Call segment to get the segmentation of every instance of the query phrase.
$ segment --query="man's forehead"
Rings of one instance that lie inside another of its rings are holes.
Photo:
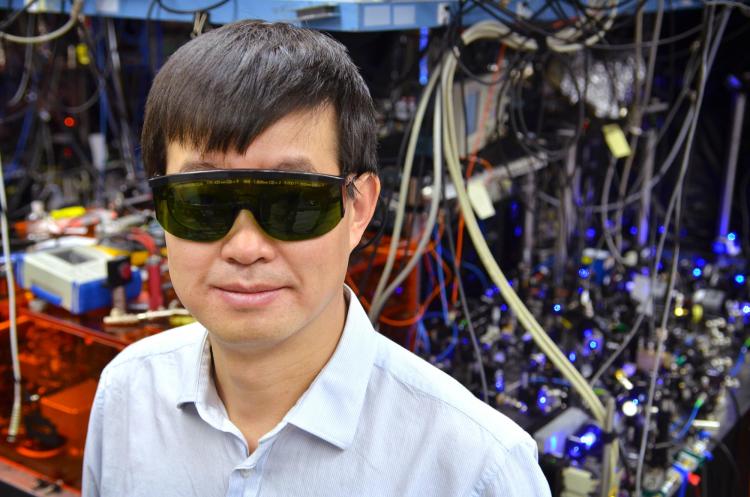
[[[193,147],[183,145],[179,143],[170,143],[167,151],[169,168],[171,173],[177,173],[223,169],[270,169],[282,171],[317,173],[329,173],[318,168],[309,157],[302,155],[291,155],[279,157],[272,161],[265,160],[261,162],[253,161],[252,154],[240,154],[236,152],[206,151],[200,151]]]
[[[336,117],[332,107],[322,107],[320,113],[309,110],[290,113],[278,120],[258,134],[248,138],[239,139],[240,133],[236,136],[222,136],[220,141],[208,136],[205,143],[185,143],[181,140],[169,141],[167,148],[167,168],[170,173],[197,170],[251,168],[334,174],[339,172],[339,154]],[[228,150],[212,150],[214,143],[231,143],[240,140],[236,147],[230,146]]]

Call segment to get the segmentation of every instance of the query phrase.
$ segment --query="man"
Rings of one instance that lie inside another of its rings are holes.
[[[286,25],[247,21],[228,25],[198,37],[176,51],[156,77],[148,99],[143,135],[143,155],[153,188],[157,217],[165,229],[171,278],[178,296],[198,322],[142,340],[126,349],[103,371],[91,415],[83,470],[83,496],[322,496],[480,496],[529,497],[550,495],[535,458],[536,447],[528,435],[443,373],[375,332],[355,295],[343,284],[348,260],[372,216],[380,189],[375,159],[376,133],[372,102],[363,80],[341,45],[320,33]]]

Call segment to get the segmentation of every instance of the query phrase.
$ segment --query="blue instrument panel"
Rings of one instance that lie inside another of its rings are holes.
[[[241,19],[253,18],[271,21],[284,21],[317,29],[333,31],[376,31],[417,29],[423,27],[435,27],[447,24],[458,7],[458,1],[342,1],[332,2],[284,0],[266,1],[230,0],[225,4],[210,10],[211,23],[221,24]],[[161,20],[192,22],[193,15],[168,12],[153,0],[85,0],[84,13],[90,16],[133,18]],[[198,11],[217,3],[217,0],[161,0],[161,4],[175,10]],[[501,2],[507,9],[522,15],[533,12],[543,4],[542,0],[513,0]],[[39,0],[29,10],[40,12],[60,12],[69,10],[72,2],[60,0]],[[667,3],[674,9],[700,7],[701,0],[675,0]],[[464,19],[464,24],[470,24],[490,17],[480,9],[474,8]],[[549,10],[538,17],[542,20],[555,20],[560,16]],[[656,10],[657,0],[647,0],[646,11]],[[623,12],[632,12],[639,2],[623,2],[628,5]],[[17,9],[23,6],[25,0],[12,0],[12,6]],[[571,7],[562,9],[574,17],[574,11]]]

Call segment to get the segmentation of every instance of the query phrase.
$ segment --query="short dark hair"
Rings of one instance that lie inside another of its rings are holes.
[[[181,47],[170,57],[155,78],[147,99],[142,138],[142,155],[148,177],[165,174],[167,145],[174,142],[194,147],[202,152],[244,152],[256,137],[280,119],[293,112],[311,110],[330,105],[335,112],[338,125],[338,160],[342,175],[377,173],[377,134],[372,99],[365,83],[343,45],[323,33],[282,23],[270,23],[252,20],[231,23],[197,37]]]

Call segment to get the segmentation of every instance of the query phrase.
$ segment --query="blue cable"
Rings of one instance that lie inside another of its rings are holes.
[[[748,345],[743,345],[740,350],[740,352],[736,360],[734,365],[730,371],[729,374],[730,377],[736,377],[744,363],[746,355],[748,351]]]
[[[687,477],[685,477],[682,482],[680,488],[679,493],[679,497],[685,497],[686,493],[687,483]]]
[[[421,342],[422,347],[426,354],[431,354],[431,347],[429,335],[423,323],[423,320],[420,320],[417,325],[417,334],[420,344]]]
[[[28,138],[34,118],[35,113],[30,106],[24,117],[19,137],[12,159],[6,172],[6,174],[12,174],[19,166],[18,162],[26,147]]]
[[[476,275],[479,279],[484,289],[491,288],[492,286],[489,280],[481,268],[480,268],[474,264],[464,261],[461,263],[461,267],[464,267],[469,270]]]
[[[442,267],[441,260],[443,260],[442,255],[442,247],[439,241],[437,226],[435,230],[436,253],[440,259],[436,261],[438,277],[438,283],[440,286],[440,296],[443,314],[444,324],[449,325],[449,319],[447,295],[445,289],[445,279]]]
[[[458,340],[458,325],[455,323],[453,323],[452,328],[453,332],[450,344],[435,358],[435,362],[440,363],[451,354],[455,348]]]
[[[695,404],[688,419],[683,427],[677,435],[676,440],[680,440],[685,437],[690,428],[695,420],[702,404]]]

